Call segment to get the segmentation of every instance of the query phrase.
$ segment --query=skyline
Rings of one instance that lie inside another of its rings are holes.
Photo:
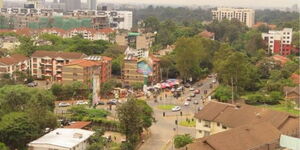
[[[175,6],[173,5],[181,6],[179,5],[186,6],[204,6],[225,7],[240,7],[261,8],[281,8],[290,7],[295,4],[299,4],[297,0],[263,0],[265,1],[257,0],[246,1],[242,0],[212,0],[208,1],[204,0],[189,0],[188,2],[183,0],[112,0],[108,1],[102,0],[97,0],[99,4],[100,3],[105,3],[126,4],[136,4],[157,5],[168,5]],[[6,1],[18,1],[23,2],[27,0],[3,0]],[[45,0],[48,2],[52,2],[54,0]],[[86,2],[88,0],[81,0],[82,2]]]

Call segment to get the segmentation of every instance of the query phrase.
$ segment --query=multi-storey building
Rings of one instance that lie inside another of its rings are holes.
[[[249,27],[252,27],[255,22],[255,11],[252,9],[248,9],[242,8],[244,9],[232,8],[217,8],[217,10],[212,10],[212,17],[214,20],[218,20],[220,21],[225,19],[229,20],[236,19],[245,24]]]
[[[128,34],[120,33],[122,34],[117,34],[115,40],[118,45],[127,46],[129,46],[136,49],[140,49],[149,50],[149,49],[152,45],[153,41],[154,43],[154,38],[155,34],[153,33],[144,33],[144,34],[133,32],[129,32]]]
[[[100,79],[101,75],[101,64],[95,61],[81,59],[79,60],[75,60],[69,63],[70,64],[65,64],[62,69],[62,79],[63,83],[68,83],[76,81],[80,81],[86,84],[90,87],[92,87],[92,83],[94,76],[98,76]]]
[[[89,56],[84,58],[86,60],[92,61],[97,63],[100,64],[101,68],[100,78],[99,78],[101,83],[108,81],[110,78],[111,80],[112,66],[112,58],[104,56]]]
[[[97,0],[87,0],[88,8],[90,10],[96,10],[97,8],[96,9],[97,5]]]
[[[71,38],[77,35],[83,35],[81,36],[85,39],[94,40],[104,40],[108,41],[109,39],[109,34],[110,34],[116,31],[112,30],[114,29],[109,28],[101,29],[97,30],[92,28],[75,28],[65,32],[65,36],[63,37]]]
[[[22,55],[16,54],[14,55],[1,58],[0,59],[0,75],[7,74],[8,74],[12,76],[14,72],[18,71],[23,72],[27,72],[30,66],[30,58],[27,57]]]
[[[299,128],[298,124],[299,120],[299,117],[288,114],[288,113],[276,111],[264,108],[252,106],[244,104],[238,104],[236,105],[211,101],[201,110],[195,114],[196,122],[196,128],[197,132],[196,134],[196,138],[200,138],[215,134],[217,133],[226,131],[230,129],[239,127],[245,125],[253,125],[260,122],[267,122],[279,130],[282,134],[286,134],[286,135],[298,137],[299,135]]]
[[[266,42],[268,46],[268,53],[271,54],[279,54],[285,56],[290,55],[292,52],[292,47],[293,49],[292,42],[292,28],[284,28],[283,30],[279,31],[275,30],[271,30],[267,33],[262,33],[262,37]]]
[[[33,77],[38,78],[44,78],[48,79],[52,81],[61,81],[62,79],[62,69],[63,65],[68,64],[72,61],[75,60],[84,58],[86,55],[82,53],[72,52],[64,52],[44,51],[37,51],[32,54],[31,59],[31,73]]]

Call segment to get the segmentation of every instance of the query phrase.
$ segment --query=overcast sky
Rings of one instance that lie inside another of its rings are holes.
[[[202,5],[221,6],[245,7],[290,7],[294,4],[298,4],[299,5],[300,0],[98,0],[98,2],[111,3],[128,3],[147,4],[162,4],[167,5],[165,4],[174,5],[197,5],[201,6]],[[26,1],[24,0],[3,0],[6,1]],[[81,0],[82,2],[86,2],[86,0]],[[53,1],[51,0],[45,0],[48,1]]]

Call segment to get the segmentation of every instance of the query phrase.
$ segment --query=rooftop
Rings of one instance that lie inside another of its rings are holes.
[[[59,128],[52,131],[38,139],[29,143],[28,145],[30,146],[39,145],[45,145],[45,144],[58,146],[59,147],[72,148],[89,138],[90,136],[94,134],[94,133],[95,132],[81,129]]]
[[[20,62],[22,62],[29,59],[29,58],[23,55],[17,54],[15,54],[13,55],[1,58],[0,59],[0,63],[4,64],[5,65],[9,65],[16,64]]]
[[[56,58],[60,57],[66,59],[80,59],[86,56],[85,54],[76,52],[64,52],[58,51],[60,52],[54,51],[46,51],[41,50],[34,52],[32,55],[32,57],[45,57]]]
[[[275,61],[279,61],[281,64],[282,65],[286,64],[289,60],[290,62],[290,59],[286,57],[279,55],[275,55],[272,57]]]
[[[91,123],[89,120],[88,122],[82,121],[77,121],[79,122],[72,123],[68,126],[63,127],[66,128],[74,128],[81,129],[91,124]]]
[[[98,66],[101,64],[99,63],[94,61],[82,59],[78,59],[80,60],[75,60],[71,62],[70,63],[65,65],[65,66],[78,65],[83,67],[87,67]]]

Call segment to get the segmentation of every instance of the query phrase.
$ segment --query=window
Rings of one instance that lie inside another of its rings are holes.
[[[205,121],[204,126],[205,127],[211,128],[210,127],[210,122],[209,121]]]
[[[220,125],[220,123],[217,123],[218,128]]]
[[[199,118],[198,122],[201,123],[201,120]]]
[[[209,136],[210,134],[210,132],[206,131],[204,131],[204,136]]]
[[[37,62],[37,58],[33,58],[33,62]]]
[[[73,76],[77,76],[78,74],[77,73],[73,73]]]
[[[227,127],[223,125],[222,126],[223,129],[227,129]]]
[[[202,134],[202,130],[197,131],[201,134]]]

